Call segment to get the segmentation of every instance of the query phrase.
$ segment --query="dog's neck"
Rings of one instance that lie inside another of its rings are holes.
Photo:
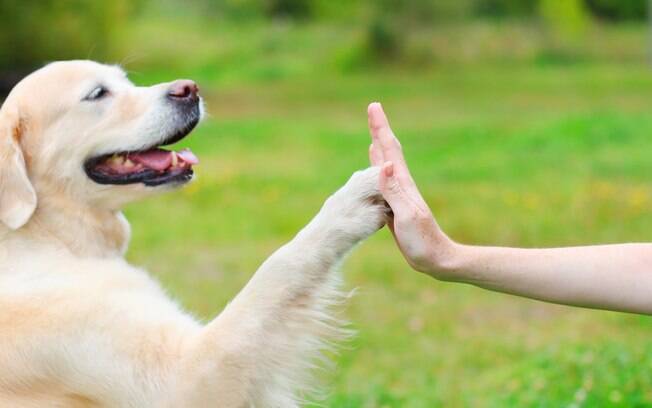
[[[70,252],[74,255],[84,257],[110,257],[123,256],[127,248],[130,235],[130,227],[124,215],[119,211],[96,208],[86,204],[77,203],[72,200],[60,197],[50,196],[48,200],[40,202],[33,216],[25,226],[14,233],[14,238],[35,240],[44,245],[56,247]]]

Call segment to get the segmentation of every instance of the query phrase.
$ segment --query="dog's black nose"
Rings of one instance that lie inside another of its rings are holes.
[[[171,84],[167,94],[168,98],[178,101],[191,101],[193,102],[198,100],[199,89],[197,85],[194,81],[190,80],[177,80]]]

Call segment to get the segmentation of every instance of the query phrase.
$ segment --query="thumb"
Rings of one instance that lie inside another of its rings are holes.
[[[395,215],[407,210],[407,200],[405,196],[405,192],[401,186],[399,181],[394,172],[394,164],[391,162],[385,162],[382,167],[380,172],[379,187],[384,198],[390,206]]]

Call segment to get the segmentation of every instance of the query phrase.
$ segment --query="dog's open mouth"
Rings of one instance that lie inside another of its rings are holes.
[[[158,186],[166,184],[182,184],[191,180],[194,174],[192,166],[199,163],[198,158],[188,149],[177,151],[166,150],[161,147],[176,143],[183,139],[196,127],[201,117],[201,110],[198,97],[195,93],[184,110],[183,121],[174,132],[161,142],[141,150],[131,151],[120,151],[93,157],[84,162],[84,169],[89,178],[95,182],[101,184],[123,185],[141,183],[147,186]]]
[[[178,151],[170,151],[155,147],[148,150],[116,153],[97,157],[90,160],[85,164],[86,173],[94,181],[100,184],[115,184],[122,185],[127,184],[142,183],[148,186],[156,186],[171,183],[183,183],[192,179],[193,173],[192,166],[199,163],[198,159],[188,148]]]

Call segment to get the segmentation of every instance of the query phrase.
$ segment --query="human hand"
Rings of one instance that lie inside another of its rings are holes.
[[[408,263],[414,268],[442,280],[471,283],[487,289],[549,302],[585,307],[648,314],[652,314],[652,303],[649,295],[652,290],[652,243],[636,243],[595,246],[535,249],[463,245],[451,241],[437,224],[409,172],[399,142],[393,133],[380,103],[373,103],[368,107],[369,125],[372,138],[369,154],[372,165],[380,167],[379,189],[394,213],[388,224],[400,249]]]
[[[381,167],[379,182],[381,192],[393,211],[393,217],[389,220],[388,225],[400,249],[408,263],[416,270],[428,273],[440,279],[449,279],[448,272],[452,271],[451,259],[456,246],[439,227],[430,210],[420,193],[409,171],[403,155],[401,145],[391,129],[380,103],[371,103],[368,108],[369,127],[372,139],[369,151],[371,165]]]

